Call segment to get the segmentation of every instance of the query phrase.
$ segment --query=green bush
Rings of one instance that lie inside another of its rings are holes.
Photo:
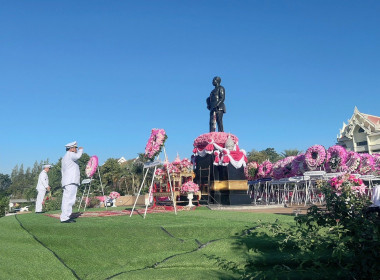
[[[61,209],[62,197],[47,197],[44,202],[44,203],[43,207],[45,211],[50,211],[59,210]]]
[[[365,194],[365,186],[362,181],[351,175],[347,174],[327,181],[319,182],[318,186],[325,197],[326,204],[320,207],[314,206],[309,208],[306,215],[295,217],[295,226],[288,226],[277,222],[272,224],[260,223],[237,241],[236,245],[244,251],[247,257],[245,268],[239,271],[243,279],[280,279],[284,278],[295,279],[378,279],[380,272],[380,220],[378,212],[370,209],[371,202]],[[237,270],[237,263],[227,263],[223,260],[217,260],[218,265],[228,270]],[[273,270],[258,273],[258,267],[267,267],[272,266]],[[257,252],[262,252],[262,258],[257,259]],[[275,252],[264,255],[269,248]]]
[[[9,198],[5,196],[1,197],[0,195],[0,217],[1,217],[5,216],[5,212],[8,210],[9,204]]]
[[[313,232],[318,232],[325,231],[324,235],[314,236],[312,240],[293,240],[298,244],[302,244],[310,250],[315,247],[314,243],[329,249],[332,254],[324,260],[330,265],[339,267],[351,277],[358,279],[377,279],[380,272],[380,268],[378,265],[380,262],[380,224],[379,213],[370,210],[371,201],[365,194],[365,186],[360,179],[356,179],[353,175],[345,174],[345,175],[334,178],[327,182],[321,183],[319,186],[326,198],[326,203],[325,207],[320,207],[314,206],[309,209],[306,216],[297,217],[296,221],[303,230],[301,238],[305,239],[313,235]]]

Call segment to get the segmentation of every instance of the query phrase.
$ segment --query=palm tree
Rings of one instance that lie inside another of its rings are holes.
[[[280,154],[285,158],[291,156],[296,156],[302,153],[303,152],[297,149],[285,149],[287,150],[283,150],[285,151]]]

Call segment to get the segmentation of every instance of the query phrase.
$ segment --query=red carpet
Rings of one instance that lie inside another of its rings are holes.
[[[121,216],[126,215],[130,215],[131,211],[129,210],[106,210],[104,211],[90,211],[73,213],[73,216],[78,218],[97,217]],[[174,207],[172,206],[156,206],[155,208],[151,207],[147,209],[147,214],[158,213],[163,213],[174,212]],[[189,208],[190,207],[178,206],[176,207],[177,211],[187,211],[195,209],[195,207]],[[139,208],[141,209],[137,209],[136,208],[132,215],[144,215],[145,209],[144,207],[143,209]],[[47,216],[59,219],[60,215],[60,213],[55,213],[57,214],[44,214]]]

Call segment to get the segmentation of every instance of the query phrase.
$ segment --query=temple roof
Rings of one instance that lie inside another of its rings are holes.
[[[360,126],[368,136],[374,133],[380,132],[380,117],[362,113],[358,110],[356,106],[355,106],[354,110],[354,114],[352,116],[350,120],[348,120],[348,124],[343,123],[343,126],[341,130],[340,128],[340,133],[337,138],[339,139],[337,140],[342,140],[346,138],[352,139],[353,133],[354,130],[356,126]]]
[[[379,125],[380,123],[380,117],[366,114],[362,113],[363,117],[364,116],[375,125]]]

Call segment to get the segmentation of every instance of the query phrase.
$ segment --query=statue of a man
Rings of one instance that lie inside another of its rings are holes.
[[[214,76],[212,83],[215,87],[210,94],[210,98],[209,96],[206,101],[207,103],[207,107],[210,111],[210,119],[209,128],[210,132],[215,132],[216,128],[216,124],[217,122],[219,132],[223,132],[224,131],[223,126],[223,114],[226,113],[226,108],[224,103],[225,99],[225,91],[224,87],[220,85],[221,81],[220,77],[216,76],[215,78]]]

